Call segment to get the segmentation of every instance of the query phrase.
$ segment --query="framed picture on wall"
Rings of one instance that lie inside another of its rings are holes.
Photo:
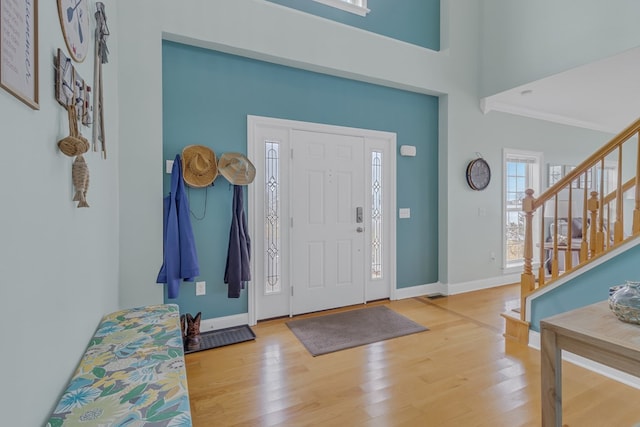
[[[90,112],[91,106],[90,92],[91,90],[84,79],[80,75],[74,67],[74,77],[73,81],[74,85],[73,99],[76,109],[78,118],[83,125],[88,126],[91,122],[91,116]]]
[[[38,64],[38,35],[37,0],[0,0],[0,86],[33,109],[39,109]]]
[[[55,62],[56,76],[56,83],[55,92],[56,100],[65,108],[73,103],[75,82],[74,84],[74,68],[72,65],[71,59],[66,56],[61,49],[58,49]]]

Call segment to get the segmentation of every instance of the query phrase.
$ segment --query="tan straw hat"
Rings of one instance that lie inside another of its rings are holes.
[[[217,160],[214,151],[207,147],[200,145],[191,145],[184,148],[182,152],[183,174],[183,179],[186,184],[192,187],[199,188],[206,187],[212,184],[218,174]]]
[[[218,165],[218,169],[223,176],[232,184],[237,185],[246,185],[252,183],[255,177],[256,171],[254,166],[246,156],[240,153],[224,153],[220,158]]]

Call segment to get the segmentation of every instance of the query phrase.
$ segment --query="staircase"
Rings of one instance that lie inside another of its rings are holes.
[[[640,235],[640,119],[625,129],[538,197],[534,197],[534,190],[528,189],[523,200],[523,208],[525,223],[524,269],[521,277],[520,310],[501,314],[505,319],[505,337],[527,345],[530,325],[526,311],[526,301],[544,288],[561,280],[568,275],[586,267],[595,260],[605,255],[626,241]],[[632,218],[625,219],[623,204],[625,200],[633,202]],[[538,251],[539,258],[537,270],[534,275],[534,250]]]

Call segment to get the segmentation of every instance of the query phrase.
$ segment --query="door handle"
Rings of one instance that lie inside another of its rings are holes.
[[[357,227],[356,231],[359,233],[362,233],[364,230],[364,228],[362,227]]]
[[[356,223],[362,223],[363,221],[363,208],[361,207],[357,207],[356,210]]]

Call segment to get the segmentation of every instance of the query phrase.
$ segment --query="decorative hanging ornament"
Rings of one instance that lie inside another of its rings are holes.
[[[87,0],[57,0],[60,23],[64,38],[71,57],[77,62],[82,62],[87,55],[91,36],[89,29],[90,14]]]

